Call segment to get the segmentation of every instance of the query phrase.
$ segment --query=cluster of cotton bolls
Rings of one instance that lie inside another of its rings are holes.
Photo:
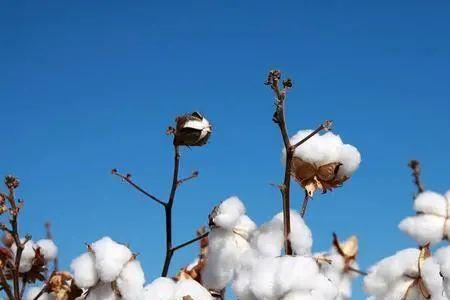
[[[192,280],[181,280],[176,282],[168,278],[159,278],[149,285],[145,286],[145,276],[140,264],[127,246],[117,243],[108,237],[104,237],[89,246],[89,250],[72,261],[71,267],[73,275],[74,283],[80,288],[88,290],[86,300],[114,300],[118,299],[133,300],[183,300],[183,296],[190,296],[196,300],[209,300],[211,297],[207,290],[198,283]]]
[[[277,214],[273,219],[258,228],[245,213],[244,205],[238,198],[233,197],[226,200],[216,207],[210,217],[211,230],[210,235],[210,244],[205,267],[202,274],[203,283],[208,289],[218,291],[223,289],[230,283],[238,300],[303,300],[348,299],[344,297],[339,298],[340,288],[325,273],[332,274],[331,269],[321,269],[316,258],[311,254],[312,240],[311,232],[297,212],[291,210],[291,232],[289,239],[295,252],[295,256],[281,256],[284,244],[283,229],[283,217],[282,213]],[[341,273],[335,270],[333,274]]]
[[[420,245],[424,245],[428,243],[435,244],[444,239],[448,239],[448,235],[450,231],[449,213],[450,207],[449,203],[450,199],[450,191],[443,195],[430,191],[426,191],[417,196],[414,202],[414,210],[417,212],[416,216],[406,218],[399,224],[399,228],[404,232],[416,240]]]
[[[380,261],[369,270],[369,275],[365,277],[364,281],[366,292],[371,296],[370,300],[418,300],[431,299],[435,300],[450,299],[450,246],[443,247],[437,250],[432,254],[429,247],[447,238],[448,227],[449,191],[445,196],[429,191],[420,193],[415,199],[414,204],[415,216],[406,218],[399,224],[399,228],[417,241],[420,245],[418,249],[412,248],[404,249],[391,256]]]
[[[29,240],[26,242],[23,250],[19,267],[19,271],[22,273],[26,273],[30,271],[33,266],[33,263],[36,256],[36,252],[39,251],[39,252],[47,263],[55,259],[59,250],[52,240],[48,239],[43,239],[36,242]],[[17,248],[14,242],[11,246],[11,249],[15,257]],[[22,243],[26,240],[25,239],[21,239]]]
[[[305,142],[295,149],[294,156],[292,162],[292,174],[295,178],[308,192],[312,197],[316,189],[321,189],[325,192],[339,186],[350,177],[359,166],[361,159],[359,151],[353,146],[348,144],[344,144],[340,137],[331,132],[328,132],[322,135],[316,134],[311,137]],[[309,136],[314,131],[310,130],[301,130],[291,138],[290,142],[294,145]],[[284,149],[283,154],[283,162],[285,162],[285,157],[286,153]]]

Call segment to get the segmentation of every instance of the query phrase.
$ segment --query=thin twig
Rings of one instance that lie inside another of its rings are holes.
[[[187,181],[188,181],[195,178],[199,176],[199,172],[198,171],[194,171],[190,176],[183,179],[178,180],[178,183],[176,184],[180,185]]]
[[[38,300],[47,290],[47,285],[45,285],[40,291],[33,299],[34,300]]]
[[[417,194],[424,192],[424,187],[420,177],[421,172],[421,168],[420,163],[418,160],[411,160],[408,165],[412,170],[412,175],[414,179],[413,181],[416,186],[418,191]]]
[[[121,178],[123,180],[128,183],[140,192],[142,193],[151,199],[164,206],[166,206],[166,203],[162,201],[153,195],[146,191],[142,188],[136,184],[131,180],[131,176],[130,174],[126,174],[126,175],[120,173],[115,169],[114,168],[111,172],[112,174],[117,176]]]
[[[359,274],[363,276],[367,276],[368,274],[367,272],[357,269],[353,267],[349,266],[348,269],[348,270]]]
[[[206,237],[209,235],[209,232],[206,232],[198,236],[197,237],[183,243],[179,245],[172,248],[172,252],[174,252],[193,243]]]
[[[294,150],[298,147],[317,134],[323,130],[330,130],[332,125],[332,121],[331,120],[327,120],[317,128],[311,133],[300,141],[290,147],[294,149]]]
[[[304,199],[302,205],[301,212],[300,214],[303,219],[304,217],[305,216],[308,204],[310,198],[308,193],[305,189],[305,194]]]
[[[6,293],[9,299],[15,299],[13,293],[9,284],[7,281],[6,277],[4,273],[3,268],[0,268],[0,282]]]

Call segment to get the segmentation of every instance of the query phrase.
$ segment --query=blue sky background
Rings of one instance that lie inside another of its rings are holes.
[[[311,204],[306,219],[314,234],[315,250],[328,249],[333,231],[344,237],[356,233],[360,238],[360,265],[365,269],[381,258],[415,243],[397,230],[398,221],[411,213],[413,188],[407,163],[412,157],[422,160],[426,187],[443,193],[449,188],[450,68],[450,1],[445,1],[239,1],[198,1],[131,2],[117,1],[1,1],[0,6],[0,100],[2,116],[2,146],[0,152],[0,174],[14,173],[23,181],[19,193],[26,202],[22,217],[22,230],[33,234],[36,239],[44,236],[43,222],[53,221],[62,266],[68,267],[71,259],[85,250],[84,244],[108,234],[118,241],[129,242],[134,251],[139,252],[149,281],[158,275],[162,266],[164,238],[162,209],[108,173],[114,167],[133,174],[136,181],[164,199],[168,195],[172,165],[171,139],[163,134],[177,114],[200,110],[214,123],[214,132],[209,145],[199,149],[183,149],[181,175],[199,169],[200,177],[180,188],[175,206],[174,241],[181,242],[193,237],[197,227],[205,223],[210,209],[228,196],[237,195],[244,201],[251,216],[259,225],[281,210],[280,194],[268,183],[281,181],[283,171],[280,162],[281,141],[277,127],[272,123],[273,101],[271,91],[262,84],[269,69],[280,68],[294,80],[295,87],[289,96],[287,117],[291,135],[300,129],[315,127],[326,118],[335,120],[334,131],[359,148],[363,159],[361,167],[344,187],[324,196],[318,195]],[[171,269],[173,273],[197,253],[196,246],[178,252]],[[294,208],[299,208],[302,192],[296,187],[292,194]],[[356,284],[354,299],[363,299],[362,289]]]

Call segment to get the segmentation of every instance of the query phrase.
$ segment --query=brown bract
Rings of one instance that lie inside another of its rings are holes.
[[[420,253],[418,259],[418,275],[404,274],[405,278],[406,277],[414,281],[410,284],[401,300],[406,300],[413,289],[417,288],[418,292],[426,299],[431,299],[431,294],[426,286],[422,276],[422,270],[424,263],[427,258],[431,257],[431,253],[429,248],[429,244],[428,244],[420,248]]]
[[[315,165],[304,161],[297,157],[293,157],[291,173],[296,180],[307,192],[311,198],[317,189],[321,189],[325,193],[335,188],[339,187],[349,178],[345,176],[338,176],[339,169],[342,163],[336,162],[330,163],[320,166]]]
[[[57,300],[70,300],[75,299],[81,295],[82,291],[73,284],[72,277],[70,273],[66,272],[54,272],[51,276],[47,284],[47,288],[48,292],[53,294]]]
[[[211,133],[211,126],[207,120],[198,112],[194,112],[191,114],[187,114],[176,118],[176,127],[174,133],[175,136],[174,141],[174,145],[185,146],[201,146],[207,143]]]
[[[356,259],[358,252],[358,240],[356,236],[352,236],[343,242],[339,241],[337,236],[334,232],[333,235],[333,246],[339,254],[343,257],[344,261],[344,272],[349,272],[347,271],[351,270],[351,266],[356,260]]]

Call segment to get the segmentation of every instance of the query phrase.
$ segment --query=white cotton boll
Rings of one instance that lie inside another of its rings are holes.
[[[280,256],[283,246],[284,242],[283,227],[283,221],[276,218],[273,218],[272,220],[264,224],[257,229],[253,234],[250,240],[250,243],[253,249],[254,249],[261,255],[265,257],[273,257]]]
[[[375,295],[381,300],[399,300],[404,299],[403,297],[405,296],[406,292],[411,284],[415,280],[402,276],[404,277],[397,278],[397,280],[393,282],[392,282],[390,287],[386,292],[385,294],[381,295]],[[425,299],[419,297],[418,289],[414,288],[409,291],[408,296],[405,300],[423,300]]]
[[[150,284],[145,287],[143,293],[142,300],[173,300],[173,296],[175,288],[175,283],[171,278],[161,277],[156,279]]]
[[[257,299],[275,300],[277,295],[276,293],[275,278],[275,272],[278,268],[279,260],[276,258],[264,258],[257,263],[252,270],[251,278],[250,283],[250,289]]]
[[[430,257],[425,260],[423,265],[421,269],[421,274],[425,284],[427,288],[431,295],[433,295],[433,300],[437,300],[440,295],[442,295],[443,290],[444,290],[442,277],[440,275],[440,267],[432,257]]]
[[[276,295],[283,295],[290,291],[297,290],[310,290],[315,288],[318,283],[319,277],[319,271],[317,263],[313,258],[309,257],[295,256],[296,257],[288,256],[282,256],[284,257],[276,258],[278,261],[278,268],[275,274],[275,285]]]
[[[434,257],[434,258],[440,266],[441,271],[444,277],[450,278],[450,246],[447,246],[440,248],[435,252]]]
[[[417,241],[420,245],[424,245],[428,243],[435,244],[439,242],[443,239],[445,218],[433,215],[425,214],[415,216],[406,218],[399,224],[399,229]]]
[[[112,239],[108,237],[104,237],[91,245],[96,258],[95,263],[98,274],[100,279],[104,282],[111,282],[115,280],[120,273],[125,264],[131,259],[132,255],[130,249],[123,245],[116,243]]]
[[[213,300],[212,296],[211,295],[208,290],[207,290],[195,280],[188,279],[186,280],[182,280],[176,283],[173,299],[174,300],[183,300],[184,295],[185,296],[191,296],[192,299],[197,300]]]
[[[352,279],[348,276],[343,276],[337,287],[338,289],[338,294],[335,300],[346,300],[351,299],[352,293]]]
[[[29,240],[25,245],[22,254],[19,269],[20,272],[23,273],[30,271],[32,267],[33,259],[35,258],[35,254],[36,254],[35,250],[37,247],[35,243],[31,240]],[[14,255],[16,255],[17,249],[15,242],[10,249],[13,251]],[[24,243],[26,239],[21,239],[21,242]]]
[[[253,231],[255,231],[257,227],[255,223],[246,215],[242,215],[239,219],[236,225],[233,229],[233,232],[240,235],[241,236],[245,239],[248,240]]]
[[[90,290],[89,294],[86,298],[86,300],[119,300],[119,298],[115,293],[112,288],[111,283],[100,283]]]
[[[312,234],[309,228],[305,223],[303,219],[300,214],[293,210],[292,209],[290,215],[291,231],[289,237],[293,249],[297,255],[306,255],[311,254],[311,249],[313,241],[312,238]],[[282,217],[282,215],[279,216]]]
[[[40,248],[41,253],[47,262],[52,260],[56,258],[57,257],[58,249],[54,242],[52,240],[48,239],[41,239],[43,240],[39,240],[36,244],[36,246]]]
[[[134,260],[126,264],[126,265],[121,272],[117,280],[117,286],[121,294],[123,299],[128,300],[141,300],[141,296],[143,292],[143,288],[145,281],[145,277],[141,265],[138,260]]]
[[[336,286],[327,278],[321,274],[319,274],[314,281],[314,287],[311,293],[315,297],[319,299],[330,300],[335,300],[338,295],[338,290]]]
[[[343,176],[350,177],[359,166],[361,161],[361,156],[359,152],[356,147],[353,146],[348,144],[345,144],[340,147],[340,151],[338,157],[338,161],[343,164],[339,167],[338,176]]]
[[[221,290],[230,282],[233,277],[235,269],[238,267],[240,256],[249,249],[249,243],[240,235],[222,228],[213,228],[209,235],[209,247],[207,257],[206,264],[202,272],[202,276],[203,284],[210,289]]]
[[[232,288],[234,293],[239,300],[258,300],[251,290],[250,287],[251,275],[250,271],[246,270],[240,270],[236,275],[234,280],[232,284]]]
[[[282,300],[323,300],[312,296],[310,292],[304,291],[294,291],[296,292],[291,292],[282,298]]]
[[[437,193],[430,191],[426,191],[421,193],[415,198],[414,203],[414,210],[418,212],[429,214],[433,214],[445,217],[446,215],[446,211],[447,201],[445,197]]]
[[[90,252],[86,252],[73,260],[70,267],[72,271],[74,280],[76,285],[80,288],[88,288],[94,286],[98,281],[98,276],[97,272],[95,268],[95,258],[94,254]]]
[[[43,287],[32,287],[28,289],[25,295],[24,299],[29,300],[34,300],[35,297],[39,294]],[[39,300],[56,300],[56,297],[53,295],[47,293],[43,293],[39,298]]]
[[[231,230],[235,227],[239,219],[239,217],[245,213],[245,208],[243,204],[238,197],[233,196],[227,199],[220,204],[217,210],[213,221],[216,226],[224,228]]]

